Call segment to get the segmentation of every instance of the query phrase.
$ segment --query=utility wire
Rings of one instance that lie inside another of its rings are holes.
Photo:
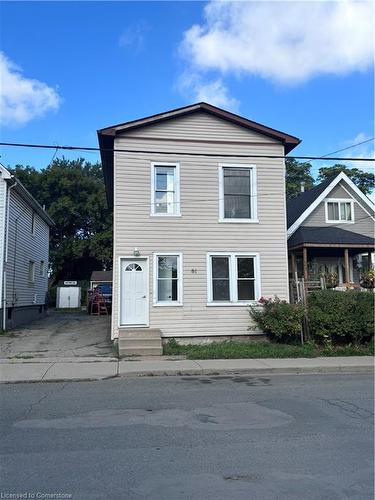
[[[295,159],[316,160],[325,159],[325,156],[297,156],[275,155],[253,154],[232,154],[210,153],[197,153],[193,152],[171,151],[136,150],[128,149],[106,148],[75,146],[61,146],[38,144],[16,143],[0,142],[0,146],[32,148],[51,149],[67,150],[71,151],[75,150],[84,151],[91,151],[112,152],[134,154],[149,154],[172,155],[177,156],[181,155],[188,156],[214,157],[245,158],[287,159],[288,158]],[[375,161],[375,158],[357,158],[335,157],[331,157],[330,160],[343,161]]]

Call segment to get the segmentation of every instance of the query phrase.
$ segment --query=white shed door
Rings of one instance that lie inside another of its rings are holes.
[[[144,260],[123,260],[121,263],[121,288],[120,321],[121,325],[147,325],[148,319],[147,274],[147,262]]]
[[[59,307],[62,308],[76,308],[80,306],[79,299],[79,291],[80,291],[79,287],[61,287],[60,290],[60,296]]]

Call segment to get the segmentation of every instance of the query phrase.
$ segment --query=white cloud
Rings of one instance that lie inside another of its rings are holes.
[[[184,73],[180,79],[179,84],[179,90],[186,95],[193,98],[196,102],[206,102],[216,106],[224,108],[237,113],[239,106],[239,101],[229,95],[228,89],[223,82],[221,78],[219,78],[209,81],[207,81],[198,74],[192,73]]]
[[[56,111],[59,107],[61,100],[55,89],[51,88],[46,84],[35,79],[26,78],[22,75],[22,71],[16,64],[6,57],[4,53],[0,53],[0,114],[2,125],[16,126],[23,125],[35,118],[40,117],[51,111]]]
[[[345,0],[339,1],[301,1],[279,2],[262,0],[254,2],[222,2],[212,1],[206,5],[204,12],[205,22],[200,25],[194,25],[185,33],[180,49],[184,57],[196,71],[218,70],[224,74],[231,72],[254,75],[285,84],[296,84],[322,74],[342,75],[355,71],[364,71],[373,64],[374,14],[374,3],[370,1]]]

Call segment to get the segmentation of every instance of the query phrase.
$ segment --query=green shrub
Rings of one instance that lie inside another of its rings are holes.
[[[357,344],[369,341],[374,333],[374,294],[371,292],[349,291],[321,290],[310,293],[308,297],[308,317],[311,333],[313,337],[317,342],[328,345],[332,343],[336,344],[353,343]]]
[[[291,304],[285,301],[282,301],[276,297],[274,300],[261,298],[260,301],[263,307],[255,306],[250,306],[249,311],[252,318],[260,329],[265,333],[273,340],[278,342],[293,343],[300,342],[303,314],[304,316],[304,307],[299,304]]]

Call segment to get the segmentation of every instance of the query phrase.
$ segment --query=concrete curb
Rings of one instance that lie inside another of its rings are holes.
[[[374,358],[369,356],[362,357],[318,358],[250,359],[206,360],[149,360],[109,360],[75,361],[59,359],[58,361],[32,362],[26,363],[25,360],[17,362],[12,361],[0,363],[0,383],[59,382],[69,382],[104,380],[123,377],[180,376],[196,376],[230,374],[280,374],[373,373],[374,367]]]

